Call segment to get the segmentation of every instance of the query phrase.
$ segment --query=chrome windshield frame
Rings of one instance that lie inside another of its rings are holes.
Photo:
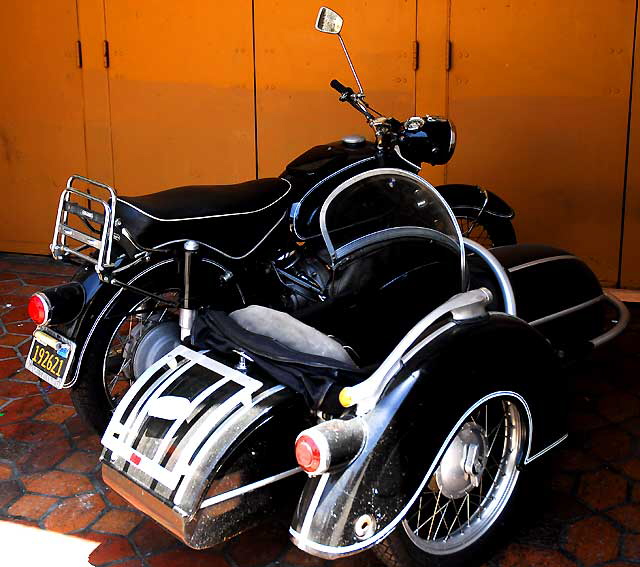
[[[360,181],[373,177],[385,175],[404,178],[416,183],[433,196],[448,214],[455,232],[457,244],[459,248],[461,276],[461,291],[466,291],[468,286],[468,278],[464,240],[454,213],[446,201],[430,183],[418,175],[396,168],[377,168],[356,175],[346,180],[333,190],[325,200],[320,210],[319,221],[321,234],[333,264],[338,260],[338,251],[349,245],[343,245],[336,250],[331,239],[327,225],[327,212],[333,201],[342,193]],[[442,232],[443,237],[451,238],[453,241],[453,237]]]

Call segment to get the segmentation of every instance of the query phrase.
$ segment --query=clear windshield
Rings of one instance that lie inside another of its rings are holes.
[[[426,247],[435,247],[449,252],[459,259],[461,282],[463,282],[465,273],[462,237],[454,214],[434,187],[418,176],[398,169],[377,169],[353,177],[335,189],[323,204],[320,215],[321,232],[331,259],[335,263],[361,249],[392,241],[424,241]]]

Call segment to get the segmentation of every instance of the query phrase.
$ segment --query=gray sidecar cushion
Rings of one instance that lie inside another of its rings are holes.
[[[258,305],[252,305],[245,308],[232,312],[229,316],[239,325],[245,329],[254,333],[270,337],[290,348],[298,351],[339,361],[356,368],[355,364],[345,349],[335,340],[314,328],[301,322],[286,313]]]

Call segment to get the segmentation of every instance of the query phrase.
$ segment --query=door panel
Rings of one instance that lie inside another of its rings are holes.
[[[633,104],[632,108],[628,168],[623,247],[621,278],[621,287],[626,288],[640,289],[640,43],[637,39],[635,49],[635,64],[634,81],[632,95]],[[637,14],[636,29],[640,31],[640,13]]]
[[[347,105],[338,101],[338,95],[328,84],[334,78],[355,89],[355,84],[337,37],[315,31],[314,24],[319,4],[289,0],[255,0],[255,13],[257,109],[259,175],[264,176],[280,174],[289,161],[313,145],[330,142],[349,134],[358,133],[372,139],[373,135],[363,116]],[[333,0],[330,6],[344,18],[343,36],[367,96],[367,101],[380,112],[404,120],[415,112],[415,73],[413,69],[412,49],[416,25],[416,0],[397,2],[370,1],[356,3],[345,0]]]
[[[109,84],[115,186],[121,194],[139,195],[178,185],[232,183],[255,177],[252,30],[251,0],[213,2],[209,0],[186,0],[182,2],[148,1],[133,4],[126,0],[106,0],[106,24],[110,50]]]
[[[618,278],[618,259],[629,93],[629,71],[631,65],[635,0],[619,0],[605,4],[594,1],[487,2],[475,3],[452,0],[451,27],[453,58],[449,81],[450,115],[458,127],[459,147],[447,171],[448,182],[478,183],[493,190],[514,206],[517,214],[515,224],[520,242],[542,242],[563,247],[584,258],[606,284],[613,284]]]
[[[60,191],[70,173],[85,171],[82,92],[82,79],[77,60],[78,27],[75,0],[41,0],[37,1],[3,0],[0,4],[0,137],[0,188],[2,203],[0,210],[0,250],[30,253],[48,253]]]

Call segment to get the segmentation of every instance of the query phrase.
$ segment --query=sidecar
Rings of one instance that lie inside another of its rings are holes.
[[[507,510],[529,465],[565,440],[563,366],[623,331],[629,316],[623,304],[604,294],[595,276],[581,260],[564,251],[543,245],[514,245],[488,250],[462,237],[454,215],[437,191],[420,177],[397,169],[378,169],[355,176],[334,189],[319,211],[320,234],[315,244],[332,272],[325,300],[292,314],[268,306],[249,306],[233,313],[201,312],[190,339],[151,365],[122,398],[103,437],[102,474],[107,484],[194,549],[213,546],[278,513],[289,515],[292,542],[307,552],[330,560],[359,552],[388,539],[411,549],[410,557],[473,553]]]

